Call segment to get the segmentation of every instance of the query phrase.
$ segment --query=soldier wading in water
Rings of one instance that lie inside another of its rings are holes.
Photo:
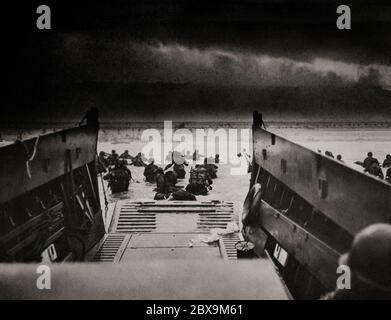
[[[127,191],[129,186],[130,181],[132,177],[130,170],[126,167],[126,160],[117,160],[116,164],[115,164],[113,169],[112,169],[104,176],[103,177],[104,180],[108,180],[108,187],[111,189],[112,193],[117,193],[125,191]]]

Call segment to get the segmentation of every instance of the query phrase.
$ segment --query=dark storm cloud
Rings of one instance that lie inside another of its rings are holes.
[[[332,61],[334,66],[340,62],[349,65],[363,66],[364,72],[358,72],[353,76],[331,70],[328,79],[322,70],[316,70],[315,83],[336,79],[336,83],[357,80],[357,74],[365,73],[368,66],[373,66],[378,70],[380,82],[386,82],[382,66],[391,64],[391,6],[388,0],[347,0],[343,2],[352,8],[352,30],[342,31],[336,28],[336,9],[340,2],[333,0],[233,0],[226,1],[210,0],[145,0],[105,0],[101,1],[47,0],[52,10],[52,30],[43,32],[36,31],[35,24],[37,2],[7,11],[18,12],[19,21],[5,39],[12,66],[10,80],[30,82],[37,80],[61,81],[65,78],[72,79],[128,81],[134,79],[143,80],[148,74],[165,81],[160,72],[167,70],[166,79],[185,79],[182,81],[197,81],[206,73],[206,79],[229,77],[239,72],[238,82],[260,81],[259,71],[275,84],[279,81],[271,79],[263,66],[260,71],[254,57],[266,57],[283,60],[273,62],[274,66],[279,65],[284,77],[292,72],[299,77],[298,84],[304,81],[305,73],[311,79],[314,69],[310,65],[317,61]],[[196,62],[188,63],[188,58],[195,55],[198,49],[198,56],[210,57],[217,68],[214,76],[209,67],[201,64],[199,69],[195,70]],[[182,59],[182,65],[172,71],[172,59]],[[62,63],[66,66],[65,72]]]
[[[191,47],[174,43],[136,43],[129,40],[103,41],[81,35],[64,35],[63,47],[61,51],[61,64],[64,68],[63,72],[67,78],[76,81],[89,81],[123,83],[140,82],[160,82],[212,84],[274,86],[304,86],[331,85],[338,86],[358,83],[391,87],[391,67],[379,64],[358,64],[328,59],[321,56],[302,61],[290,58],[215,47],[207,48]]]
[[[52,0],[44,1],[52,8],[52,30],[38,31],[35,26],[37,6],[43,3],[33,0],[28,5],[7,1],[2,10],[17,20],[9,23],[3,38],[5,58],[6,92],[11,96],[6,98],[0,112],[0,117],[4,122],[13,117],[57,118],[72,117],[88,107],[96,106],[121,118],[126,110],[136,117],[155,108],[158,114],[176,104],[183,106],[183,115],[201,106],[207,113],[221,110],[241,115],[246,98],[249,113],[266,99],[269,105],[285,114],[289,106],[309,103],[303,114],[320,113],[319,102],[329,98],[329,105],[334,107],[335,101],[342,101],[346,111],[361,109],[366,118],[368,110],[375,110],[378,116],[389,115],[389,92],[374,91],[364,99],[360,95],[363,86],[390,86],[391,47],[391,6],[388,0],[347,0],[342,2],[352,7],[352,30],[342,32],[336,28],[336,8],[341,2],[333,0],[229,0],[225,1],[211,0],[104,0],[100,1]],[[301,101],[296,88],[286,90],[285,86],[323,86],[328,93],[310,100],[307,95],[318,91],[306,88]],[[345,90],[333,87],[360,84],[345,98]],[[242,85],[258,86],[259,95],[255,94],[252,87],[243,88]],[[228,89],[220,90],[212,88],[219,85],[229,85]],[[277,85],[277,90],[267,89]],[[216,107],[221,100],[221,108]]]
[[[371,0],[344,1],[352,8],[352,30],[342,31],[336,28],[336,9],[340,2],[332,0],[292,0],[182,1],[178,0],[142,1],[120,1],[86,2],[74,6],[79,10],[70,10],[71,5],[65,2],[55,3],[58,11],[62,13],[58,18],[58,29],[63,31],[65,36],[59,38],[65,42],[56,49],[64,69],[59,72],[67,78],[78,81],[129,82],[180,82],[234,84],[254,84],[263,86],[342,85],[360,82],[369,85],[390,86],[391,46],[391,6],[387,1]]]
[[[53,2],[54,10],[60,13],[57,18],[57,29],[66,32],[93,34],[98,37],[111,39],[115,41],[121,38],[130,39],[136,42],[142,42],[154,40],[166,43],[177,43],[192,47],[204,48],[217,47],[229,50],[237,50],[301,60],[310,60],[321,55],[326,58],[361,64],[391,64],[391,4],[385,0],[347,0],[342,3],[350,5],[352,12],[352,30],[344,31],[338,30],[335,23],[337,18],[336,9],[342,2],[334,0],[231,0],[227,1],[209,0],[192,0],[126,1],[122,0],[112,1],[86,1],[74,3],[70,0]]]

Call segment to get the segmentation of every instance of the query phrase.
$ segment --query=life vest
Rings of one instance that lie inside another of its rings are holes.
[[[205,185],[207,181],[210,186],[213,182],[212,179],[206,169],[202,166],[198,166],[190,171],[190,179],[202,180]]]
[[[167,171],[164,175],[166,182],[172,187],[176,185],[178,176],[177,176],[176,172],[172,171]]]
[[[204,184],[195,183],[191,183],[186,186],[186,191],[192,193],[190,194],[199,195],[206,195],[208,194],[208,190]]]
[[[156,177],[157,192],[160,193],[167,193],[169,188],[168,184],[167,184],[165,179],[164,174],[158,174]]]
[[[128,171],[120,169],[113,169],[110,174],[109,185],[113,193],[122,192],[128,190],[129,184],[131,177]]]
[[[154,183],[156,180],[156,171],[158,168],[158,166],[154,165],[149,165],[145,167],[144,173],[145,179],[147,182]]]
[[[182,164],[174,164],[173,171],[178,175],[176,176],[180,179],[183,179],[185,176],[186,172],[184,168],[184,165]]]

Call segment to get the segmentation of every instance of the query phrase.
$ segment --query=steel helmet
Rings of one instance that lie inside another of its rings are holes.
[[[351,249],[347,257],[347,263],[358,280],[370,287],[391,292],[391,225],[380,223],[368,226],[359,232],[354,238]]]

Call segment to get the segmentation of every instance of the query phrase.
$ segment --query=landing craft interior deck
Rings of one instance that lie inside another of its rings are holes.
[[[268,258],[258,259],[244,259],[239,262],[235,244],[244,239],[240,232],[232,232],[220,236],[218,241],[203,242],[202,237],[207,237],[213,228],[225,229],[233,218],[233,203],[216,201],[141,201],[125,200],[116,203],[110,207],[106,221],[108,231],[88,253],[85,258],[88,263],[81,265],[67,264],[53,265],[52,271],[58,278],[55,289],[50,292],[38,291],[32,285],[35,281],[31,267],[23,265],[15,268],[21,272],[11,273],[8,265],[0,273],[8,276],[2,280],[3,287],[8,289],[5,298],[61,298],[145,299],[230,299],[288,299],[290,295],[282,280],[271,262]],[[74,293],[78,289],[82,290],[83,296]]]

